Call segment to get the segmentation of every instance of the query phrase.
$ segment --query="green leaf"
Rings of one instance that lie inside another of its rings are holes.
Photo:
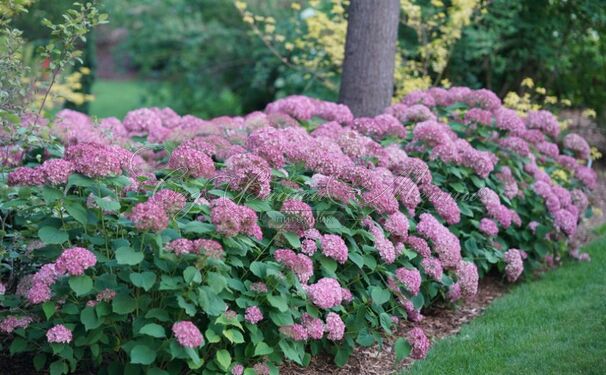
[[[300,248],[301,244],[299,237],[299,236],[294,233],[290,232],[286,232],[284,233],[283,234],[285,238],[286,238],[290,245],[293,249],[297,249]]]
[[[228,370],[231,364],[232,359],[230,354],[227,350],[223,349],[218,351],[217,351],[215,359],[216,359],[216,361],[223,370],[226,371]]]
[[[218,273],[214,272],[209,272],[207,275],[207,283],[212,290],[216,293],[220,293],[226,286],[227,285],[227,281],[224,276]]]
[[[338,367],[342,367],[346,365],[353,351],[352,347],[348,345],[340,345],[335,356],[335,363]]]
[[[131,265],[135,265],[140,263],[144,258],[143,252],[137,252],[129,247],[119,247],[115,252],[115,256],[118,264]]]
[[[152,319],[152,318],[163,322],[167,322],[171,320],[170,319],[168,312],[167,312],[163,309],[157,308],[153,308],[146,313],[145,316],[146,319]]]
[[[92,290],[93,286],[93,282],[90,277],[86,275],[80,276],[74,276],[70,277],[68,283],[71,289],[75,292],[77,296],[81,296],[87,294]]]
[[[390,292],[387,290],[376,286],[371,288],[371,295],[373,302],[377,304],[377,305],[381,305],[389,301],[391,296]]]
[[[119,211],[121,207],[120,203],[116,200],[110,197],[95,197],[95,201],[99,208],[100,208],[104,211],[112,212]]]
[[[359,253],[355,252],[350,252],[349,255],[349,259],[361,269],[364,265],[364,258]]]
[[[81,203],[73,201],[65,201],[65,209],[75,220],[84,225],[86,225],[88,221],[87,216],[87,212]]]
[[[21,353],[27,350],[28,344],[27,346],[27,341],[20,337],[15,337],[17,338],[14,338],[9,348],[9,352],[10,352],[12,356],[14,354]]]
[[[177,296],[178,306],[184,309],[187,315],[194,317],[196,313],[196,308],[193,304],[189,303],[181,296]]]
[[[288,302],[286,297],[282,295],[275,296],[273,295],[267,295],[267,299],[270,305],[276,308],[281,312],[285,312],[289,310]]]
[[[130,363],[135,364],[150,365],[155,361],[156,357],[156,352],[147,346],[142,344],[138,344],[131,349],[130,354],[130,359],[131,357]]]
[[[69,370],[67,363],[63,360],[57,360],[51,364],[49,368],[50,372],[50,375],[60,375],[67,374]]]
[[[165,330],[163,327],[158,324],[154,323],[150,323],[145,325],[139,329],[139,334],[141,334],[151,336],[157,338],[162,338],[166,337]]]
[[[198,303],[203,309],[206,313],[212,316],[218,316],[225,312],[226,306],[225,302],[216,294],[208,287],[204,287],[199,289],[199,299]]]
[[[35,367],[36,371],[41,371],[46,363],[46,358],[47,360],[46,354],[42,353],[39,353],[35,355],[33,359],[34,369]]]
[[[217,343],[221,341],[221,337],[213,330],[210,328],[208,328],[205,333],[206,338],[209,343]]]
[[[202,282],[202,276],[199,270],[196,268],[192,266],[188,266],[183,272],[183,277],[186,283],[188,284],[193,282],[198,284]]]
[[[286,358],[287,358],[301,365],[302,365],[302,357],[299,351],[291,342],[284,340],[280,340],[279,343],[280,348],[284,354]]]
[[[44,226],[38,230],[38,235],[42,242],[46,244],[61,244],[69,240],[68,234],[54,227],[48,226]]]
[[[155,273],[148,271],[144,271],[146,272],[140,273],[133,272],[129,276],[131,282],[137,287],[143,288],[145,291],[149,291],[154,285],[157,279]]]
[[[268,355],[272,353],[273,353],[273,348],[272,348],[264,342],[259,342],[255,347],[254,352],[254,356],[261,356]]]
[[[68,179],[68,186],[90,187],[90,186],[94,185],[95,181],[85,176],[78,174],[71,174]]]
[[[261,262],[255,261],[256,262],[251,263],[249,268],[252,273],[256,276],[260,278],[264,278],[266,275],[267,264]]]
[[[85,307],[80,314],[80,319],[81,323],[85,326],[85,330],[88,331],[100,327],[103,322],[103,319],[98,319],[95,309],[90,307]]]
[[[374,344],[375,340],[374,336],[370,334],[369,333],[366,329],[362,329],[358,334],[356,341],[359,345],[366,347],[368,347]]]
[[[264,212],[272,210],[272,209],[268,202],[264,200],[252,200],[245,203],[245,205],[249,207],[258,212]]]
[[[42,194],[45,201],[50,204],[62,198],[63,194],[60,190],[46,186],[45,185],[42,189]]]
[[[43,311],[47,320],[48,320],[53,316],[56,311],[56,306],[54,302],[48,301],[49,302],[45,302],[42,306]]]
[[[128,314],[134,311],[136,307],[136,301],[127,294],[120,294],[116,296],[112,302],[112,309],[114,313],[123,315],[124,314]]]
[[[237,343],[235,344],[244,343],[244,339],[242,333],[235,329],[228,329],[223,331],[223,335],[232,343]]]
[[[204,223],[196,220],[197,221],[191,221],[186,224],[182,227],[183,232],[193,233],[200,234],[206,234],[215,231],[215,226],[212,224],[208,223]]]
[[[337,233],[341,233],[345,231],[343,226],[338,219],[332,216],[328,217],[324,217],[322,221],[327,228],[329,232]]]
[[[396,358],[396,361],[400,361],[408,357],[411,351],[411,347],[407,340],[403,339],[405,338],[400,337],[396,341],[394,345],[394,350]]]
[[[155,367],[153,368],[148,369],[146,375],[170,375],[170,373],[161,369]]]

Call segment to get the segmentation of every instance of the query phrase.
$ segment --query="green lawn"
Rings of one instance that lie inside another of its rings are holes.
[[[142,98],[146,91],[147,86],[145,82],[134,80],[97,80],[94,84],[92,92],[95,98],[90,107],[90,114],[99,117],[108,117],[113,116],[122,119],[127,112],[142,106]]]
[[[540,280],[523,283],[492,304],[483,315],[464,327],[458,335],[447,338],[436,343],[425,360],[418,362],[404,374],[418,375],[425,374],[606,374],[606,237],[602,237],[585,247],[592,257],[592,261],[588,263],[569,262],[557,270],[544,274]]]

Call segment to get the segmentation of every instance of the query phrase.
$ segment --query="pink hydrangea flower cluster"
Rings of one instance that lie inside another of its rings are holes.
[[[184,144],[182,144],[173,150],[169,160],[168,167],[186,175],[189,175],[195,178],[204,178],[209,179],[213,177],[216,172],[213,160],[205,153],[189,146]]]
[[[182,194],[169,189],[163,189],[153,194],[154,195],[147,201],[156,204],[161,207],[165,210],[167,214],[174,214],[178,212],[184,208],[186,203],[186,197]]]
[[[517,280],[524,271],[523,259],[521,251],[517,249],[509,249],[504,255],[503,257],[506,264],[505,270],[507,278],[509,282],[513,282]]]
[[[459,239],[453,234],[443,225],[436,220],[432,215],[425,213],[420,215],[420,221],[417,225],[416,231],[426,238],[432,241],[434,246],[434,250],[438,255],[443,267],[450,268],[457,267],[461,260],[461,251]]]
[[[424,196],[426,196],[429,201],[434,207],[438,214],[450,225],[456,224],[460,222],[460,210],[454,198],[448,193],[443,191],[433,184],[427,184],[425,185],[421,185],[420,188]]]
[[[439,259],[431,257],[427,257],[421,261],[421,265],[425,273],[430,277],[436,281],[441,281],[443,273],[443,269]]]
[[[321,319],[313,317],[307,313],[304,313],[302,316],[301,321],[304,327],[309,338],[313,339],[318,340],[322,339],[325,331],[325,324]]]
[[[474,263],[465,261],[461,261],[457,267],[456,272],[458,279],[457,283],[460,288],[461,294],[464,298],[468,298],[473,296],[477,294],[479,278],[478,272],[477,268]]]
[[[431,344],[424,331],[420,328],[417,327],[410,330],[408,334],[408,341],[412,348],[411,354],[411,358],[416,359],[422,359],[426,357],[431,345]]]
[[[146,230],[157,232],[161,231],[167,228],[169,222],[169,218],[166,212],[162,206],[152,201],[146,201],[148,202],[139,203],[133,207],[132,212],[126,216],[133,222],[136,228],[142,231],[148,231]]]
[[[499,231],[497,224],[497,223],[492,220],[488,218],[483,218],[480,222],[479,227],[480,231],[490,237],[494,237],[498,235]]]
[[[306,287],[307,295],[313,304],[324,309],[328,309],[340,305],[343,299],[343,294],[342,289],[338,281],[332,278],[322,278],[317,282]]]
[[[330,258],[335,259],[338,263],[343,264],[347,261],[348,257],[348,250],[347,246],[344,241],[339,235],[331,234],[326,234],[321,237],[320,241],[321,243],[322,253],[326,256]]]
[[[307,256],[303,254],[297,254],[293,251],[289,249],[277,249],[274,253],[274,257],[278,262],[283,264],[297,275],[298,278],[301,283],[306,284],[313,275],[313,263],[311,259]]]
[[[418,294],[420,290],[421,282],[421,275],[417,269],[409,269],[404,267],[400,267],[395,272],[395,276],[413,296]]]
[[[252,306],[245,309],[245,320],[251,324],[255,324],[259,322],[264,319],[264,318],[263,314],[258,306]]]
[[[119,146],[94,143],[81,143],[68,147],[65,153],[65,159],[71,162],[75,171],[89,177],[102,177],[116,175],[120,175],[123,169],[127,169],[132,158],[132,154]]]
[[[63,252],[55,262],[55,270],[60,274],[66,273],[73,276],[83,275],[85,270],[94,266],[97,260],[95,255],[87,249],[78,247],[75,247],[64,250]]]
[[[15,329],[21,328],[26,329],[29,325],[29,324],[33,322],[33,318],[28,316],[19,316],[9,315],[4,318],[0,323],[0,331],[4,333],[8,334],[12,333]]]
[[[292,199],[288,199],[283,202],[280,212],[284,214],[286,218],[284,225],[284,229],[298,234],[301,234],[314,227],[315,221],[311,207],[307,204],[300,200]]]
[[[58,324],[49,329],[46,333],[47,341],[50,343],[68,343],[72,341],[72,331],[63,325],[62,324]]]
[[[588,160],[591,154],[590,147],[585,139],[579,135],[574,133],[569,133],[564,137],[563,142],[563,146],[568,149],[574,152],[578,158]]]
[[[340,316],[333,312],[329,312],[326,317],[326,322],[325,327],[327,334],[328,339],[334,341],[338,341],[342,339],[344,335],[345,329],[345,325]]]
[[[390,240],[386,238],[382,228],[376,223],[369,218],[365,218],[362,223],[366,227],[367,227],[370,233],[373,237],[375,247],[378,251],[381,258],[385,263],[390,264],[394,263],[396,256],[396,250],[394,244]]]
[[[172,330],[173,334],[177,340],[180,345],[187,348],[196,348],[200,346],[205,341],[200,331],[193,322],[189,321],[180,321],[176,322],[172,325]]]
[[[538,111],[530,111],[527,115],[525,122],[528,129],[538,129],[546,135],[550,136],[554,138],[557,137],[560,131],[560,127],[556,117],[548,111],[544,110],[540,110]]]
[[[216,179],[216,183],[226,183],[230,189],[240,192],[244,192],[250,195],[260,198],[265,198],[270,194],[271,190],[270,184],[271,178],[271,168],[266,160],[256,155],[248,153],[240,153],[230,156],[225,162],[225,168],[221,170]]]
[[[244,234],[260,240],[262,237],[262,233],[257,221],[257,214],[249,207],[238,205],[229,199],[221,197],[211,201],[211,221],[216,226],[217,232],[226,236],[233,236],[239,234]]]

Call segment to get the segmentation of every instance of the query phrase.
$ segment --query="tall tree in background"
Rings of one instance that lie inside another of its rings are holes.
[[[394,81],[394,69],[400,6],[398,0],[382,0],[378,1],[360,0],[352,0],[348,9],[348,22],[345,51],[339,101],[349,106],[355,116],[374,116],[381,113],[390,103],[392,97]]]

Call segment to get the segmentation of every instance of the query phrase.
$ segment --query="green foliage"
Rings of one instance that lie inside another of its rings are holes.
[[[606,82],[606,42],[602,36],[606,31],[606,8],[603,1],[588,0],[576,1],[522,1],[497,0],[489,2],[486,14],[476,23],[466,28],[462,38],[455,47],[446,75],[455,85],[490,88],[503,97],[508,91],[516,91],[525,77],[532,77],[539,86],[544,87],[553,95],[571,100],[576,106],[587,106],[601,112],[605,110],[606,94],[602,88]]]

